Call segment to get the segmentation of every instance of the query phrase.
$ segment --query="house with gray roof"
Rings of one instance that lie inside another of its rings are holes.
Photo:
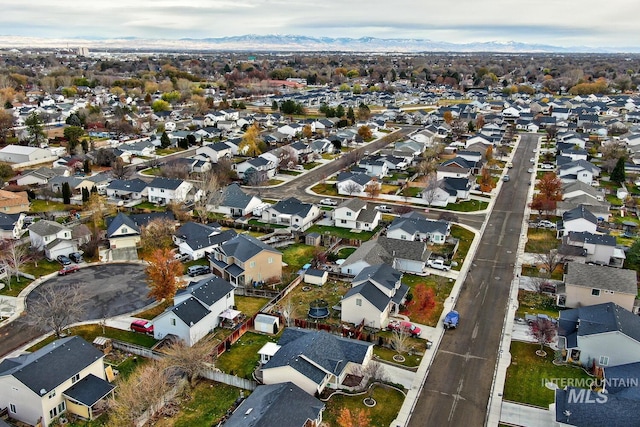
[[[280,281],[282,276],[282,253],[254,237],[247,234],[240,234],[214,248],[209,255],[210,266],[212,272],[230,282],[237,287],[251,286],[260,282],[273,281]]]
[[[295,328],[285,328],[277,344],[279,348],[261,368],[262,375],[264,384],[276,384],[290,381],[309,394],[321,393],[327,387],[335,389],[340,388],[347,375],[366,366],[371,359],[373,352],[373,344],[366,342],[333,335],[327,332]]]
[[[189,255],[192,260],[202,259],[216,247],[235,237],[238,234],[232,229],[226,230],[222,230],[219,226],[215,227],[210,225],[192,222],[188,222],[177,229],[173,237],[173,241],[178,247],[180,253]]]
[[[386,237],[402,240],[430,242],[436,244],[444,244],[447,238],[450,234],[450,223],[442,220],[432,220],[428,219],[416,212],[411,212],[395,218],[387,229]]]
[[[566,351],[566,360],[581,364],[590,368],[594,362],[596,366],[611,367],[640,362],[640,317],[612,302],[607,302],[595,305],[578,307],[574,309],[561,311],[558,323],[558,348]]]
[[[23,213],[18,213],[10,214],[0,213],[0,239],[18,239],[21,235],[24,222],[25,214]]]
[[[154,328],[154,337],[159,340],[171,335],[175,336],[184,341],[186,345],[192,346],[220,325],[223,320],[224,313],[228,310],[233,310],[234,303],[234,286],[227,281],[217,276],[213,276],[196,282],[192,282],[184,289],[178,290],[174,298],[174,305],[169,308],[152,320]]]
[[[249,181],[249,177],[256,172],[261,178],[261,179],[254,182],[260,182],[263,180],[267,180],[275,176],[277,169],[277,162],[272,159],[264,153],[264,154],[235,165],[235,168],[239,178]]]
[[[224,427],[269,427],[273,426],[290,427],[299,427],[320,426],[322,422],[322,414],[326,404],[309,394],[292,382],[284,382],[278,384],[260,385],[239,405],[233,413],[224,423]]]
[[[259,197],[245,193],[238,184],[233,183],[221,190],[221,195],[214,195],[207,205],[207,211],[228,215],[234,218],[240,217],[251,214],[255,208],[261,205],[262,201]]]
[[[149,202],[163,205],[174,202],[184,202],[188,200],[190,192],[193,188],[193,184],[185,180],[160,177],[156,177],[148,185],[148,198]]]
[[[148,197],[147,183],[139,178],[125,180],[117,179],[112,180],[108,185],[106,189],[106,193],[107,197],[122,200],[140,200]]]
[[[322,212],[317,204],[305,203],[294,197],[291,197],[280,201],[263,210],[262,215],[262,222],[289,226],[292,230],[303,231],[311,227],[314,221],[321,216]]]
[[[358,196],[367,196],[366,190],[371,186],[377,186],[380,190],[381,184],[374,176],[373,178],[365,173],[355,172],[357,173],[348,172],[344,172],[339,174],[336,180],[336,187],[339,195]]]
[[[558,169],[558,176],[562,181],[564,183],[572,182],[577,180],[590,185],[596,177],[597,178],[600,174],[600,168],[585,160],[574,160],[560,165]]]
[[[563,237],[563,246],[575,247],[584,249],[578,262],[591,263],[613,267],[622,268],[626,257],[625,253],[622,249],[617,247],[617,242],[615,236],[595,234],[587,232],[570,232],[568,235]],[[573,261],[578,261],[575,257]]]
[[[28,228],[31,247],[39,250],[43,250],[47,258],[51,260],[55,259],[60,255],[68,255],[69,253],[76,252],[78,248],[78,243],[72,238],[72,230],[54,221],[41,220],[31,224]]]
[[[43,185],[47,184],[50,179],[56,176],[68,174],[67,168],[50,168],[43,167],[28,171],[24,171],[19,175],[11,179],[16,181],[17,185],[23,186],[32,185]]]
[[[630,311],[634,311],[634,304],[638,290],[635,271],[626,269],[597,265],[583,264],[576,262],[569,262],[566,266],[566,272],[563,279],[564,284],[558,287],[556,297],[558,306],[572,308],[609,302],[613,302]]]
[[[72,336],[57,340],[31,353],[27,353],[16,357],[7,358],[0,363],[0,407],[7,409],[11,418],[32,425],[40,424],[44,427],[54,425],[52,421],[68,412],[93,420],[95,405],[108,397],[112,397],[114,386],[107,381],[103,362],[104,354],[79,336]]]
[[[561,220],[557,222],[557,230],[558,238],[568,235],[571,232],[588,232],[594,234],[598,231],[598,218],[583,205],[581,205],[573,209],[564,213]]]
[[[410,288],[401,282],[402,273],[386,264],[379,264],[364,268],[352,281],[352,286],[342,299],[341,304],[341,321],[358,325],[364,322],[364,325],[373,328],[380,329],[386,326],[389,316],[398,314],[400,307],[404,302]]]
[[[337,206],[333,212],[334,226],[356,230],[371,231],[377,227],[382,216],[381,212],[375,209],[366,202],[360,199],[352,198],[354,199],[347,199]]]

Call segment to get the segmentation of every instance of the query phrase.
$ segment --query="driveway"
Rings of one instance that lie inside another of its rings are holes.
[[[80,283],[86,295],[87,303],[84,320],[96,320],[109,317],[127,314],[139,310],[154,301],[147,297],[148,289],[145,281],[144,266],[140,264],[124,264],[119,263],[88,267],[66,276],[57,276],[43,283],[26,297],[27,311],[29,303],[34,301],[37,296],[37,288],[67,286],[73,283]],[[16,349],[42,335],[42,331],[27,323],[23,316],[0,328],[0,358]]]

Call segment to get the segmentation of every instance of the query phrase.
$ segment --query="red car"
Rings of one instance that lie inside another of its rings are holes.
[[[67,265],[62,268],[62,269],[58,271],[58,275],[61,276],[67,275],[67,274],[75,272],[79,270],[79,266],[77,265]]]
[[[421,333],[421,329],[415,325],[411,324],[410,322],[402,321],[400,322],[396,321],[392,321],[386,326],[390,330],[404,330],[414,337],[418,337]]]
[[[153,334],[154,329],[152,324],[149,321],[145,320],[136,320],[131,323],[130,327],[131,331],[138,332],[146,333],[149,334]]]

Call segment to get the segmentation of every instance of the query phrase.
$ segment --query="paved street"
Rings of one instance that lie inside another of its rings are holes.
[[[456,307],[461,316],[459,328],[446,333],[442,340],[408,426],[423,426],[427,423],[436,426],[481,426],[485,424],[488,401],[497,359],[502,327],[506,311],[510,284],[513,279],[515,260],[520,235],[530,176],[526,171],[531,152],[538,139],[532,135],[524,135],[514,158],[514,167],[509,173],[512,179],[503,185],[494,207],[487,221],[487,225],[471,267],[462,288]]]
[[[28,295],[26,303],[28,316],[29,303],[38,297],[38,288],[66,286],[71,283],[81,283],[82,291],[86,294],[87,304],[83,320],[95,320],[128,313],[138,310],[148,305],[153,301],[147,297],[148,290],[142,264],[125,264],[115,263],[106,265],[101,265],[84,268],[77,272],[66,276],[56,276],[45,282]],[[24,317],[22,317],[0,328],[0,357],[41,335],[42,331],[29,325]]]

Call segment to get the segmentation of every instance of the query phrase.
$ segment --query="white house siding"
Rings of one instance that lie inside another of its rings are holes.
[[[393,267],[401,271],[411,273],[423,273],[424,263],[422,262],[412,260],[400,259],[395,259]]]
[[[369,266],[369,264],[364,261],[361,260],[347,266],[341,267],[341,273],[343,274],[354,275],[354,276],[360,273],[362,269]]]
[[[387,237],[390,238],[400,240],[414,241],[414,235],[412,235],[403,230],[402,230],[398,228],[397,229],[391,230],[387,232]]]
[[[341,321],[360,325],[364,318],[364,325],[374,328],[382,328],[382,325],[388,316],[387,310],[381,312],[361,295],[357,294],[342,300]],[[361,299],[361,306],[356,305],[356,300]]]
[[[597,225],[587,220],[582,218],[578,218],[565,223],[564,224],[564,229],[563,236],[568,235],[570,231],[577,232],[587,232],[595,234],[597,230]]]
[[[263,370],[263,384],[277,384],[290,381],[295,384],[309,394],[314,395],[318,389],[318,385],[311,380],[289,366],[283,366],[266,369]]]
[[[121,248],[134,247],[140,242],[140,235],[135,235],[133,236],[119,237],[115,236],[110,238],[109,241],[111,249]]]
[[[172,312],[167,312],[166,314],[158,316],[153,320],[154,330],[154,338],[157,340],[163,339],[166,335],[171,334],[175,335],[186,341],[189,340],[189,327],[177,316]],[[175,325],[171,324],[172,319],[175,323]]]
[[[581,351],[580,362],[586,364],[590,359],[595,359],[596,363],[599,363],[600,356],[604,356],[609,357],[608,366],[617,366],[632,363],[640,362],[640,343],[625,335],[617,332],[609,332],[609,333],[581,336],[578,339],[578,347]]]

